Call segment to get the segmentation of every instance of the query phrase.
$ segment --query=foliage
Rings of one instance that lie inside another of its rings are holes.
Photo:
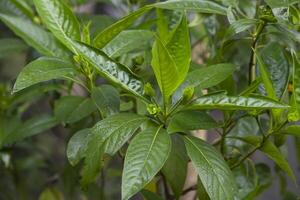
[[[79,199],[83,195],[87,199],[118,199],[127,200],[137,195],[149,200],[156,199],[178,199],[191,190],[197,191],[200,198],[216,200],[254,199],[270,186],[274,177],[269,166],[263,163],[256,163],[250,158],[258,150],[275,162],[277,174],[281,181],[282,197],[298,196],[285,188],[286,174],[296,183],[296,178],[282,149],[286,144],[286,136],[300,137],[300,126],[296,124],[300,119],[300,61],[299,57],[300,27],[300,3],[296,0],[283,1],[271,0],[259,1],[225,0],[174,0],[152,3],[141,0],[129,0],[120,4],[122,19],[116,20],[108,16],[84,15],[75,10],[78,6],[88,2],[83,0],[0,0],[0,19],[15,35],[10,32],[0,40],[0,59],[19,52],[29,52],[27,63],[18,75],[12,88],[8,80],[0,86],[0,166],[1,170],[0,199],[32,199],[37,197],[29,192],[37,185],[34,181],[28,183],[18,180],[22,173],[46,166],[38,152],[25,156],[28,160],[15,154],[20,149],[26,149],[30,152],[35,145],[33,136],[51,129],[64,132],[62,143],[67,160],[55,167],[60,173],[54,176],[55,181],[47,180],[32,190],[40,194],[38,199]],[[188,162],[193,164],[199,176],[198,183],[190,188],[184,188]],[[105,185],[115,176],[121,179],[121,186],[117,189],[117,197],[107,194]],[[209,130],[215,142],[205,141],[195,136],[194,130]],[[45,110],[32,113],[32,106],[41,101],[48,103]],[[41,135],[37,146],[47,143],[47,139]],[[118,6],[115,1],[100,1],[106,5]],[[294,143],[299,146],[299,140]]]

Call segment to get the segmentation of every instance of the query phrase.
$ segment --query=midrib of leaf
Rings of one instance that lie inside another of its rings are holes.
[[[161,67],[159,67],[160,75],[160,82],[162,86],[162,90],[164,97],[164,106],[166,110],[166,108],[168,103],[168,99],[170,94],[166,94],[165,81],[163,77],[162,76],[163,68],[160,64],[159,66]],[[156,37],[158,41],[159,41],[161,45],[164,49],[169,57],[172,63],[175,67],[177,77],[175,78],[177,79],[176,82],[178,82],[178,71],[177,66],[173,58],[173,56],[171,56],[168,50],[163,42],[163,40],[162,42],[158,36]]]
[[[206,157],[201,150],[196,146],[198,145],[195,145],[193,141],[187,137],[185,138],[197,149],[207,162],[214,173],[215,174],[217,174],[209,160],[208,161]],[[222,188],[223,193],[226,194],[225,190],[222,183],[219,179],[218,176],[215,175],[215,176],[217,179],[221,188]],[[199,174],[200,180],[201,178]]]
[[[137,177],[139,177],[141,174],[146,164],[146,160],[147,161],[150,154],[152,150],[154,144],[158,135],[160,130],[161,130],[162,126],[160,126],[156,132],[151,144],[148,152],[147,153],[147,154],[145,158],[142,166],[142,170],[139,172]]]
[[[110,132],[109,130],[110,134],[106,134],[102,135],[104,137],[100,138],[104,140],[100,140],[101,144],[97,146],[101,148],[99,150],[105,153],[106,148],[105,150],[104,147],[105,149],[105,144],[109,138],[110,136],[114,135],[115,132],[120,129],[123,128],[124,124],[126,126],[128,126],[128,124],[133,122],[136,121],[141,120],[141,118],[135,118],[137,119],[133,119],[125,122],[115,128],[111,131]],[[93,153],[91,157],[95,157],[95,156],[97,153],[97,151],[93,151]],[[93,128],[92,130],[91,129],[93,135]],[[87,165],[86,162],[85,165]],[[91,136],[92,138],[92,135]]]
[[[116,131],[122,128],[124,127],[122,126],[127,126],[131,123],[137,121],[142,120],[142,117],[138,117],[140,118],[136,118],[125,122],[118,126],[110,132],[110,134],[106,136],[107,135],[104,135],[104,139],[102,143],[103,145],[109,138],[110,137],[116,133]]]
[[[49,12],[54,22],[59,29],[61,33],[62,33],[64,37],[70,45],[67,45],[71,47],[74,53],[78,54],[76,50],[73,46],[72,44],[72,40],[70,40],[69,36],[67,36],[65,32],[62,28],[62,27],[58,21],[56,15],[55,17],[54,12],[48,11],[48,14]],[[61,16],[61,11],[59,8],[58,11],[59,16]],[[66,5],[61,5],[64,6]],[[54,7],[53,9],[55,9]]]

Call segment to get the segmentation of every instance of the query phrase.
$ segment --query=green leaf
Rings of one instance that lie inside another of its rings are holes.
[[[187,73],[188,73],[191,60],[191,51],[190,42],[189,29],[187,23],[187,18],[185,14],[182,14],[182,16],[179,23],[178,24],[174,29],[171,34],[171,38],[167,41],[166,47],[169,53],[173,59],[176,65],[176,70],[178,71],[179,75],[179,82],[182,83],[186,77]]]
[[[32,10],[28,4],[25,1],[21,0],[0,0],[0,12],[3,13],[11,15],[24,17],[27,18],[33,18],[34,16],[34,14]]]
[[[63,194],[58,190],[55,188],[48,188],[44,190],[40,195],[38,200],[64,200]]]
[[[155,7],[158,8],[174,10],[186,10],[198,12],[203,13],[208,13],[215,14],[226,15],[226,8],[216,3],[210,1],[204,0],[199,1],[195,0],[174,0],[170,1],[167,1],[154,4]]]
[[[43,55],[47,56],[51,56],[63,58],[65,59],[69,57],[69,53],[67,49],[61,44],[49,33],[45,31],[45,30],[34,24],[31,21],[23,19],[24,18],[9,15],[1,14],[0,15],[0,20],[2,20],[15,34],[23,39],[28,45],[33,47],[34,48],[40,53]]]
[[[213,147],[200,139],[190,136],[185,136],[184,139],[188,154],[192,161],[193,165],[194,165],[204,187],[210,198],[214,200],[230,200],[234,199],[234,196],[236,191],[236,187],[234,179],[232,174],[227,164],[217,150]]]
[[[168,43],[166,43],[157,37],[157,39],[154,45],[152,50],[152,54],[153,58],[151,63],[158,83],[164,98],[165,103],[168,102],[169,98],[179,85],[182,83],[186,76],[189,68],[191,57],[189,34],[186,17],[184,13],[180,21],[180,22],[171,34]]]
[[[148,190],[144,190],[144,188],[141,192],[143,196],[145,199],[146,200],[163,200],[163,198],[157,195],[158,194],[152,192]]]
[[[23,0],[10,0],[11,2],[12,3],[26,16],[29,18],[33,19],[34,17],[34,12],[30,5],[25,1]]]
[[[289,106],[279,102],[272,99],[261,96],[251,96],[247,97],[237,96],[229,96],[221,94],[217,94],[215,95],[207,95],[200,97],[192,102],[190,106],[186,107],[189,109],[211,109],[232,110],[238,109],[243,110],[264,109],[269,109],[276,108],[285,109],[289,107]]]
[[[152,9],[152,7],[148,6],[146,6],[126,16],[120,20],[110,26],[98,34],[96,36],[93,42],[94,46],[98,48],[102,48],[120,33],[124,30],[130,26],[141,16],[145,13]]]
[[[68,143],[67,149],[66,152],[67,157],[71,165],[74,166],[79,163],[80,160],[85,157],[85,151],[87,147],[88,138],[90,133],[91,133],[91,129],[84,129],[75,133],[71,138]]]
[[[98,50],[85,44],[73,41],[73,46],[79,54],[85,58],[100,74],[109,80],[113,83],[116,84],[125,90],[138,97],[146,101],[148,100],[143,96],[143,82],[129,69],[125,66],[121,64],[114,61],[101,51]]]
[[[71,9],[65,4],[59,0],[33,0],[33,1],[38,12],[42,20],[50,31],[63,43],[67,46],[70,47],[70,38],[74,40],[80,41],[81,37],[80,32],[80,28],[79,23],[76,18]]]
[[[95,105],[91,99],[78,96],[64,96],[55,102],[55,106],[54,111],[55,117],[60,121],[67,123],[73,123],[78,121],[86,117],[96,110],[96,106]]]
[[[0,39],[0,59],[8,55],[15,53],[21,52],[27,49],[27,47],[21,40],[13,38],[2,38],[4,39]]]
[[[167,159],[171,149],[171,141],[170,137],[166,131],[160,127],[156,128],[147,129],[137,135],[131,142],[129,146],[126,154],[124,167],[123,171],[122,182],[122,200],[127,200],[143,188],[146,184],[150,182],[163,166]]]
[[[292,92],[291,101],[290,99],[291,109],[289,110],[288,117],[289,121],[298,121],[300,118],[300,78],[300,64],[296,56],[293,56],[293,65],[292,84],[293,84],[292,87],[293,87]]]
[[[159,86],[164,98],[165,104],[168,102],[169,98],[179,85],[180,84],[179,79],[180,76],[175,62],[173,58],[170,54],[165,44],[158,38],[157,39],[153,46],[152,51],[152,60],[151,64]]]
[[[259,68],[259,73],[262,78],[262,81],[264,85],[268,98],[269,97],[273,99],[277,99],[275,90],[272,83],[269,72],[265,64],[263,59],[262,58],[260,53],[256,51],[255,50],[255,55],[257,59]]]
[[[144,47],[150,46],[149,44],[150,42],[153,38],[153,32],[146,30],[126,30],[128,31],[123,31],[112,40],[103,48],[103,52],[107,54],[109,56],[113,58],[117,58],[118,57],[134,50],[138,50],[143,48]]]
[[[281,46],[276,42],[272,42],[265,47],[261,50],[261,55],[264,65],[265,63],[266,68],[268,71],[270,76],[269,76],[276,94],[276,97],[280,99],[286,90],[289,78],[289,67],[290,69],[289,63],[287,59]],[[261,93],[262,92],[266,91],[265,90],[264,88],[260,88]]]
[[[35,84],[42,82],[48,81],[54,79],[66,79],[71,78],[76,74],[76,70],[73,64],[63,60],[57,58],[43,57],[42,57],[30,63],[26,66],[25,67],[18,76],[13,89],[13,92],[17,92]]]
[[[265,0],[267,4],[273,8],[280,7],[288,7],[290,5],[297,3],[299,3],[299,0],[285,0],[281,1],[275,0]]]
[[[112,115],[118,113],[120,109],[120,97],[119,93],[113,86],[109,85],[102,85],[98,87],[92,89],[91,97],[101,113],[102,117],[104,117],[104,118],[110,115]]]
[[[194,130],[198,130],[202,129],[207,130],[213,128],[219,127],[220,125],[216,123],[216,122],[211,116],[204,112],[188,110],[189,111],[184,111],[176,113],[170,120],[167,131],[168,130],[169,133],[176,133]]]
[[[181,97],[183,92],[185,88],[190,87],[197,87],[198,90],[205,89],[215,86],[224,81],[231,75],[233,74],[236,69],[236,66],[232,64],[226,63],[222,63],[220,64],[213,65],[206,67],[204,67],[200,69],[193,70],[189,72],[185,80],[176,91],[173,97],[173,101],[175,102]]]
[[[264,143],[264,144],[260,150],[263,152],[278,165],[281,169],[287,173],[294,182],[296,182],[296,179],[292,170],[289,165],[289,164],[280,151],[271,141],[267,140]]]
[[[227,135],[225,140],[226,144],[225,146],[226,150],[226,152],[230,152],[236,150],[234,149],[238,149],[238,151],[242,153],[246,153],[250,151],[253,147],[254,144],[254,146],[259,145],[262,140],[260,129],[257,123],[257,121],[254,117],[248,116],[249,117],[244,117],[238,120],[236,124],[232,129]]]
[[[298,125],[290,125],[292,126],[288,126],[284,131],[284,133],[295,136],[300,137],[300,126]]]
[[[185,82],[184,81],[183,85],[188,86],[199,87],[202,89],[209,88],[213,86],[217,85],[222,82],[231,75],[233,74],[236,69],[236,66],[232,64],[226,63],[221,63],[223,64],[218,64],[191,71],[188,75]]]
[[[24,139],[35,135],[45,131],[59,124],[59,122],[52,116],[43,114],[43,115],[36,116],[26,121],[15,131],[9,134],[7,138],[6,136],[5,143],[10,144]]]
[[[148,118],[134,114],[128,113],[124,113],[111,116],[97,123],[91,130],[91,134],[89,135],[87,147],[86,152],[85,151],[86,157],[84,163],[82,183],[85,186],[90,183],[95,179],[103,164],[103,157],[105,153],[110,155],[114,155],[135,132],[139,128],[141,124],[145,122]]]
[[[245,18],[236,21],[232,23],[228,29],[226,34],[226,38],[232,37],[235,33],[236,34],[243,32],[252,28],[256,26],[260,21],[256,19],[249,19]]]
[[[172,135],[172,146],[171,151],[167,160],[161,171],[166,178],[171,187],[176,199],[179,199],[180,197],[185,183],[187,171],[187,166],[189,159],[187,155],[187,154],[184,143],[182,139],[182,138],[177,135]]]
[[[204,187],[201,181],[202,180],[198,180],[197,189],[197,195],[199,199],[204,200],[211,200]]]

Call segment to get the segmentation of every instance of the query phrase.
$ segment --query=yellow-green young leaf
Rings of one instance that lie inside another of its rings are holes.
[[[172,32],[170,40],[167,42],[166,47],[174,61],[176,65],[176,69],[178,72],[179,76],[179,80],[178,81],[180,85],[184,80],[189,70],[190,63],[191,59],[191,51],[190,42],[189,29],[187,23],[187,19],[185,14],[182,14],[182,17],[179,23]]]
[[[103,49],[104,52],[109,56],[113,58],[116,58],[126,53],[130,52],[134,50],[137,50],[150,46],[150,42],[152,41],[153,37],[153,32],[146,30],[125,30],[127,31],[123,31],[107,44]]]
[[[120,20],[110,26],[98,34],[96,36],[93,42],[94,46],[98,48],[102,48],[114,38],[122,31],[124,30],[133,24],[135,21],[136,20],[145,13],[152,9],[152,7],[150,6],[146,6],[126,16]]]
[[[289,106],[277,101],[273,100],[273,99],[262,96],[251,96],[247,97],[239,96],[229,96],[221,94],[217,94],[215,95],[207,95],[200,97],[192,102],[190,106],[187,107],[187,109],[211,109],[232,110],[239,109],[243,110],[264,109],[273,109],[271,108],[287,109]]]
[[[69,51],[58,41],[51,34],[40,27],[31,22],[31,21],[24,19],[21,17],[14,16],[10,15],[0,14],[0,20],[4,22],[15,34],[23,39],[28,45],[33,47],[35,49],[41,54],[47,56],[51,56],[63,58],[65,59],[69,57],[70,55]]]
[[[130,69],[123,65],[114,61],[101,51],[89,46],[79,42],[73,41],[72,44],[76,52],[77,52],[82,56],[103,76],[112,82],[116,84],[125,90],[146,101],[148,100],[143,96],[143,83]]]
[[[159,86],[164,98],[164,103],[168,102],[169,98],[177,88],[181,84],[185,78],[189,69],[191,58],[191,52],[190,45],[189,32],[187,24],[187,20],[185,14],[183,14],[178,24],[167,38],[170,40],[165,41],[158,37],[157,37],[156,41],[153,46],[152,53],[152,61],[151,63]]]
[[[123,171],[122,182],[122,200],[127,200],[141,190],[146,185],[150,182],[163,166],[167,159],[171,149],[171,141],[170,137],[166,131],[160,127],[147,129],[137,135],[131,142],[129,146],[126,154],[124,167]]]
[[[103,164],[103,158],[104,154],[114,155],[135,132],[148,118],[134,114],[128,113],[124,113],[111,116],[99,122],[91,129],[91,133],[89,136],[87,146],[85,153],[85,157],[83,170],[81,183],[85,186],[90,183],[94,181],[101,168]]]
[[[80,33],[80,27],[76,17],[68,6],[60,0],[35,0],[33,1],[38,12],[43,21],[49,30],[63,43],[67,46],[70,47],[70,38],[74,40],[80,41],[81,38]]]
[[[23,69],[17,78],[13,90],[13,92],[17,92],[28,87],[38,83],[48,81],[54,79],[66,79],[71,78],[76,74],[76,70],[72,63],[56,58],[44,57],[42,57],[30,63],[26,66]]]
[[[179,85],[180,84],[179,79],[180,76],[178,72],[176,64],[173,58],[170,54],[166,46],[160,38],[157,38],[156,41],[153,46],[152,51],[152,60],[151,64],[159,86],[164,98],[164,101],[167,102],[169,98]]]
[[[174,10],[181,10],[179,11],[186,10],[193,11],[203,13],[210,13],[215,14],[226,15],[227,13],[227,9],[224,7],[218,4],[211,1],[205,0],[174,0],[170,1],[167,1],[154,4],[154,7],[158,8]]]
[[[296,179],[292,170],[289,164],[280,151],[271,141],[267,140],[264,144],[260,150],[263,152],[278,165],[281,169],[287,173],[294,182],[296,182]]]
[[[55,102],[55,107],[54,112],[55,116],[59,121],[67,123],[73,123],[78,121],[86,117],[96,110],[96,106],[95,105],[91,99],[78,96],[64,96]]]
[[[220,153],[212,146],[203,141],[202,140],[192,136],[185,136],[184,138],[187,151],[188,154],[191,159],[193,164],[206,191],[210,198],[214,200],[230,200],[234,199],[234,197],[236,190],[236,186],[234,178],[227,164],[224,160]]]

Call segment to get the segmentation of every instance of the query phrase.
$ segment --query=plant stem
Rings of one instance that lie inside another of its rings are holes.
[[[284,127],[287,123],[288,122],[285,122],[283,123],[278,127],[274,130],[265,135],[264,136],[262,141],[259,145],[255,147],[245,155],[237,162],[230,167],[230,169],[233,169],[239,166],[248,158],[259,149],[261,148],[271,135],[275,133]],[[272,130],[271,128],[270,130]]]
[[[256,78],[256,60],[254,52],[257,48],[257,45],[259,37],[264,29],[266,25],[267,24],[263,21],[257,26],[256,33],[253,35],[252,40],[252,48],[249,65],[249,86]]]

